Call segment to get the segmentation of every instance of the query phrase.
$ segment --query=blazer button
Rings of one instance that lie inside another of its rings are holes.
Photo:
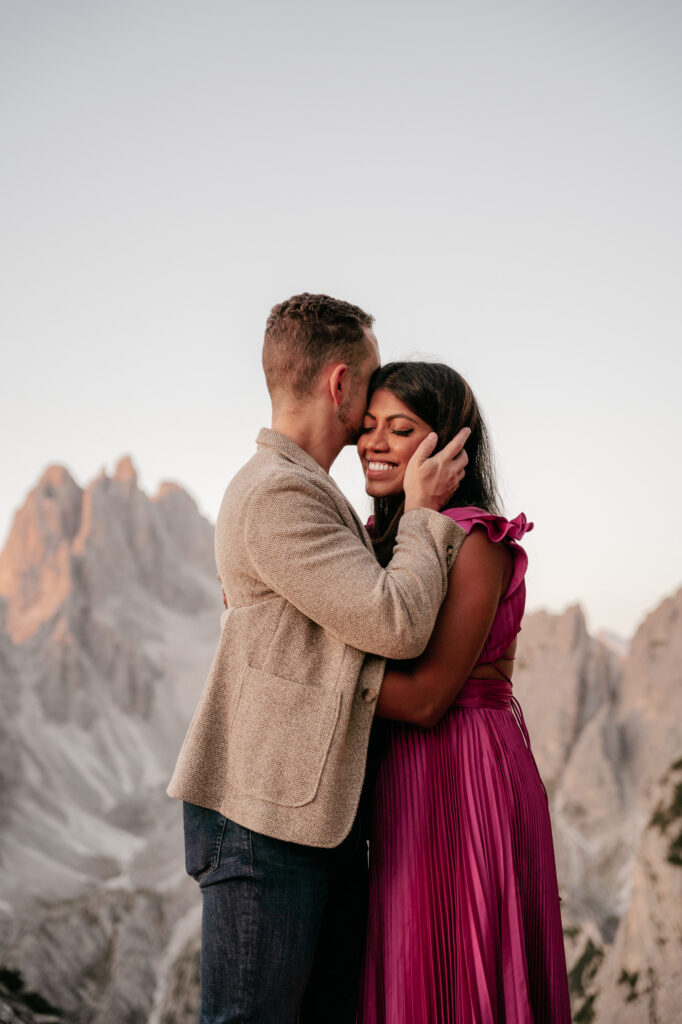
[[[363,700],[367,703],[372,703],[376,701],[378,694],[369,688],[364,688],[361,694]]]

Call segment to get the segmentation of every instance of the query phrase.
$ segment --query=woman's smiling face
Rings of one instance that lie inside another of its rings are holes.
[[[364,470],[367,493],[375,498],[400,493],[403,489],[403,480],[408,461],[421,442],[433,429],[421,419],[389,391],[385,389],[378,389],[372,396],[369,407],[365,414],[363,432],[358,442],[358,453]]]

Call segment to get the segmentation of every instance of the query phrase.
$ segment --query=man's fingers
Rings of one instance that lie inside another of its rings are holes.
[[[437,456],[444,461],[458,457],[460,452],[465,459],[463,465],[465,466],[468,459],[465,452],[461,451],[471,433],[470,427],[464,427],[458,433],[442,450]]]
[[[456,469],[458,474],[458,478],[461,478],[464,474],[465,468],[469,461],[467,451],[463,450],[453,459],[453,465]]]
[[[435,432],[431,432],[426,436],[418,446],[412,456],[410,461],[414,461],[416,465],[422,464],[432,453],[437,443],[438,437]]]
[[[465,426],[440,453],[432,455],[437,443],[437,435],[432,432],[419,444],[408,464],[404,480],[406,510],[421,507],[440,510],[458,487],[464,474],[468,459],[463,447],[472,432]]]
[[[458,487],[465,475],[465,468],[468,461],[468,457],[465,451],[462,451],[455,459],[445,464],[448,474],[447,478],[450,483],[453,490]]]

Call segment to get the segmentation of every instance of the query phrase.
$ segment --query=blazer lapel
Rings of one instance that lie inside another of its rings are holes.
[[[365,546],[372,550],[372,542],[363,524],[355,510],[331,476],[327,476],[331,490],[332,490],[345,523],[349,526],[353,527],[362,539]]]
[[[372,542],[361,520],[334,480],[312,457],[289,438],[279,432],[263,427],[259,432],[257,439],[257,444],[274,449],[292,462],[316,473],[332,493],[345,523],[356,530],[366,547],[372,550]]]

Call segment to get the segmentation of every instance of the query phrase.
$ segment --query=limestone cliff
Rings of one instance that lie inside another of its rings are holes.
[[[63,466],[47,468],[17,514],[0,563],[0,1020],[29,1024],[56,1019],[76,1024],[189,1024],[197,1018],[200,899],[195,884],[184,876],[180,808],[163,792],[214,652],[222,607],[213,558],[212,528],[178,484],[164,484],[153,498],[141,491],[132,461],[127,457],[82,489]],[[668,1024],[679,1016],[682,921],[682,590],[646,619],[629,646],[614,637],[591,638],[580,609],[528,615],[521,633],[514,685],[528,724],[535,756],[548,791],[553,822],[575,1020],[600,1024]]]
[[[666,600],[643,623],[627,649],[588,637],[580,610],[571,608],[559,618],[540,613],[526,619],[520,643],[516,692],[524,706],[540,771],[548,785],[560,884],[575,1020],[604,1024],[667,1023],[678,1018],[682,989],[679,966],[682,937],[682,654],[682,590]]]
[[[212,657],[218,636],[222,597],[215,576],[212,527],[200,515],[193,500],[178,485],[166,484],[153,499],[140,491],[132,461],[122,459],[111,477],[104,473],[82,490],[63,467],[53,466],[44,473],[15,518],[0,565],[0,971],[22,983],[13,993],[15,1015],[31,1011],[20,999],[28,991],[74,1023],[147,1020],[154,1007],[163,958],[179,921],[197,910],[196,886],[184,876],[180,806],[165,796],[165,786]]]

